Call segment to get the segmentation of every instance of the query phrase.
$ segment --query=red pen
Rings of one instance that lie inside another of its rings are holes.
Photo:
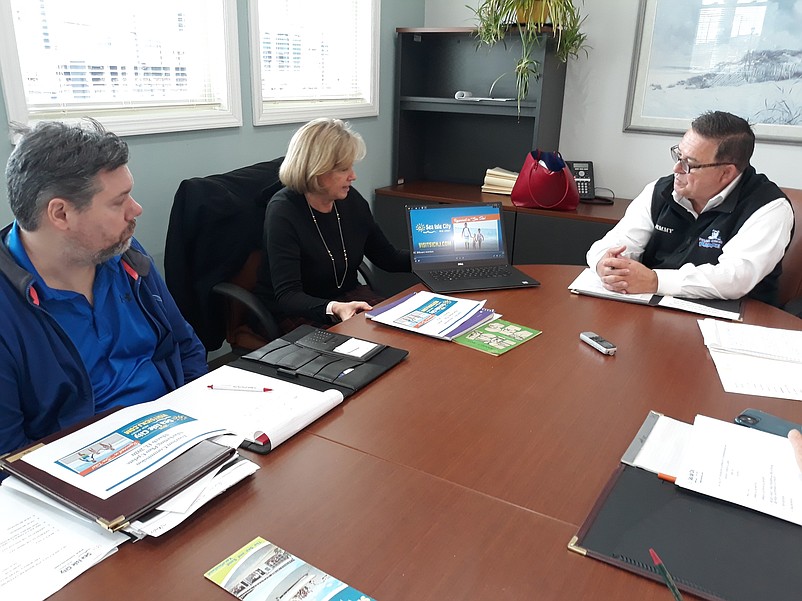
[[[231,391],[254,392],[269,392],[273,390],[270,388],[263,388],[251,386],[241,385],[208,385],[207,387],[210,389],[224,391]]]
[[[653,548],[649,548],[649,552],[654,564],[660,573],[665,583],[674,597],[675,601],[682,601],[683,598],[673,578],[662,561]]]

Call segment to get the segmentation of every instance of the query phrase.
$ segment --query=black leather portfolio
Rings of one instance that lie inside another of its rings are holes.
[[[301,325],[291,332],[244,356],[232,365],[280,379],[284,379],[312,389],[320,390],[337,389],[347,396],[362,388],[396,365],[407,356],[408,351],[354,338],[305,325]]]
[[[799,559],[802,554],[802,527],[774,517],[690,491],[658,478],[657,474],[635,467],[621,464],[615,472],[583,525],[569,545],[568,549],[663,582],[650,557],[649,548],[656,551],[673,577],[679,589],[712,600],[741,601],[799,599],[802,594],[802,572],[799,568]],[[666,597],[671,598],[667,588]]]

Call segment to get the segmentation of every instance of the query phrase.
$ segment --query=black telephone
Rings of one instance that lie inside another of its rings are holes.
[[[596,199],[595,186],[593,174],[593,164],[589,161],[566,161],[567,164],[575,179],[579,193],[580,200],[587,200]]]

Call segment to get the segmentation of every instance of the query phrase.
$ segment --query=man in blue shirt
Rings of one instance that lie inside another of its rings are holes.
[[[106,409],[154,400],[206,372],[205,349],[181,315],[152,261],[132,235],[142,208],[132,197],[133,178],[128,168],[128,148],[124,141],[93,120],[86,128],[49,121],[25,130],[6,166],[8,197],[16,221],[0,231],[0,453],[12,451]]]

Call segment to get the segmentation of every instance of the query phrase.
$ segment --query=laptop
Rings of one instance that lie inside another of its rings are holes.
[[[412,266],[412,271],[435,293],[446,293],[532,287],[538,286],[539,282],[510,265],[504,235],[502,206],[500,202],[476,204],[407,205],[406,210]]]

